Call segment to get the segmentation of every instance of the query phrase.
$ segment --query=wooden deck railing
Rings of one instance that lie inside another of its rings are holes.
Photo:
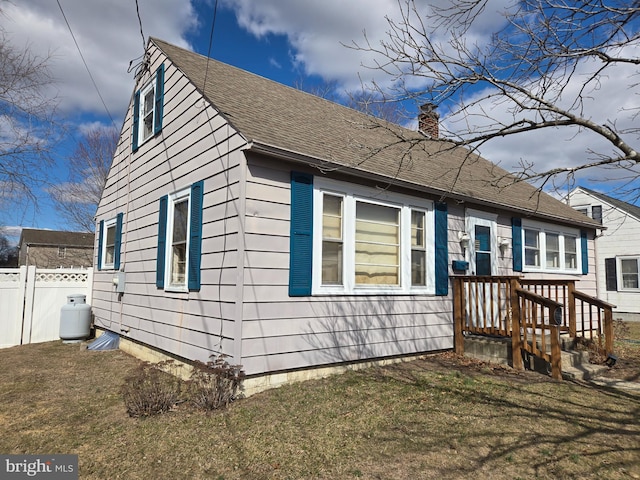
[[[511,337],[514,368],[522,368],[521,350],[528,351],[549,361],[552,367],[552,375],[557,379],[560,375],[560,348],[554,349],[554,345],[563,331],[574,337],[582,337],[589,340],[605,355],[613,354],[613,305],[576,290],[574,281],[525,279],[515,276],[453,276],[455,350],[459,353],[464,353],[464,333]]]
[[[558,302],[523,288],[517,288],[516,292],[519,299],[520,314],[513,317],[518,319],[518,328],[514,328],[514,334],[511,338],[520,337],[513,348],[514,354],[513,365],[520,370],[523,361],[518,356],[523,350],[543,359],[551,364],[551,371],[553,379],[561,379],[561,352],[559,335],[563,317],[562,304]],[[516,332],[521,332],[518,336]]]

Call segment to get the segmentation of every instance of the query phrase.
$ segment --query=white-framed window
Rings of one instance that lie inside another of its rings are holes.
[[[636,290],[640,288],[640,257],[618,257],[619,266],[618,271],[618,285],[620,285],[622,290]]]
[[[145,142],[157,134],[162,131],[162,125],[164,105],[164,64],[161,64],[147,84],[135,93],[134,100],[132,132],[132,150],[135,152]]]
[[[138,145],[141,145],[154,134],[155,105],[156,91],[156,83],[155,78],[144,88],[140,92],[139,116]]]
[[[62,246],[59,246],[58,249],[58,257],[61,258],[65,258],[66,254],[66,247]]]
[[[581,244],[578,240],[580,236],[580,230],[549,225],[537,222],[522,220],[523,271],[541,271],[571,273],[577,273],[581,268]]]
[[[191,203],[190,199],[191,189],[185,189],[168,196],[167,209],[167,219],[165,261],[165,290],[172,291],[188,291],[187,284],[189,264],[188,262],[190,221],[190,207]]]
[[[312,294],[416,293],[435,293],[434,268],[434,225],[433,202],[331,180],[315,178],[314,189],[313,247]]]
[[[101,264],[103,269],[114,269],[116,238],[116,229],[117,219],[115,218],[104,221],[104,232],[100,232],[103,237],[102,249],[101,254],[102,260]]]

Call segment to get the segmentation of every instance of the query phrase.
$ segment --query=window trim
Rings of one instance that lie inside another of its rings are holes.
[[[204,180],[201,180],[168,195],[163,195],[159,200],[159,210],[156,258],[156,287],[164,291],[187,292],[196,292],[201,290],[201,267],[204,200]],[[167,241],[171,238],[173,227],[174,203],[183,199],[188,195],[187,242],[185,247],[187,253],[185,271],[186,285],[172,285],[167,282],[171,269],[169,262],[172,242]]]
[[[159,66],[154,74],[144,86],[135,92],[134,99],[132,125],[131,137],[132,141],[132,151],[135,152],[145,143],[162,131],[162,127],[164,111],[164,63]],[[151,128],[151,133],[146,137],[144,137],[144,118],[145,114],[144,107],[144,97],[149,91],[153,91],[153,100],[152,104],[153,112],[153,116]]]
[[[100,254],[101,255],[100,270],[115,270],[115,250],[117,243],[117,217],[114,217],[104,221],[102,230],[100,234],[102,238],[102,242]],[[107,240],[108,236],[107,233],[110,227],[114,229],[114,249],[113,262],[109,263],[106,262]]]
[[[189,277],[190,271],[190,262],[189,260],[190,252],[191,211],[193,204],[191,196],[191,188],[188,187],[167,195],[167,202],[165,242],[164,275],[165,281],[164,290],[168,292],[188,292]],[[172,266],[171,257],[173,242],[174,210],[175,204],[186,200],[188,203],[187,214],[186,237],[185,253],[186,251],[185,263],[184,284],[172,284],[171,280]]]
[[[617,277],[617,291],[626,292],[640,292],[640,256],[628,255],[630,256],[620,256],[616,257]],[[636,260],[638,272],[637,274],[638,278],[638,288],[624,287],[622,267],[622,260]]]
[[[311,295],[369,295],[392,294],[396,295],[409,294],[435,294],[435,253],[434,202],[405,195],[323,178],[315,177],[313,185],[313,230],[312,237],[313,247]],[[355,285],[355,227],[356,204],[359,200],[365,202],[398,209],[400,217],[400,262],[399,285],[395,286],[389,285],[380,286],[364,285]],[[322,230],[323,194],[339,196],[343,197],[343,249],[342,264],[343,280],[342,285],[322,285]],[[425,220],[426,279],[424,286],[412,286],[411,281],[411,210],[424,212]]]
[[[581,236],[581,231],[577,229],[528,220],[522,219],[521,239],[522,259],[522,272],[540,272],[558,274],[583,274],[583,267],[582,263],[583,257]],[[540,260],[540,266],[526,265],[525,244],[525,235],[527,230],[538,231],[538,245]],[[559,235],[559,254],[560,266],[556,268],[546,266],[547,259],[546,236],[548,234]],[[570,236],[575,238],[576,252],[576,267],[573,269],[566,267],[566,260],[565,237]]]

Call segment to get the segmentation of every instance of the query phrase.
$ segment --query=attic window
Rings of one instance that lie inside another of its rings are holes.
[[[134,102],[132,133],[132,148],[134,152],[144,143],[162,130],[162,123],[164,100],[164,63],[157,70],[154,76],[146,86],[136,92]]]

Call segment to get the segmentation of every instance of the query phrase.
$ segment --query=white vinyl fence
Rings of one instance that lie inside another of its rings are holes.
[[[62,306],[67,303],[67,295],[85,294],[87,303],[91,304],[91,292],[93,277],[93,269],[37,269],[33,266],[23,267],[9,269],[0,269],[0,349],[23,344],[45,342],[59,339],[60,314]]]

